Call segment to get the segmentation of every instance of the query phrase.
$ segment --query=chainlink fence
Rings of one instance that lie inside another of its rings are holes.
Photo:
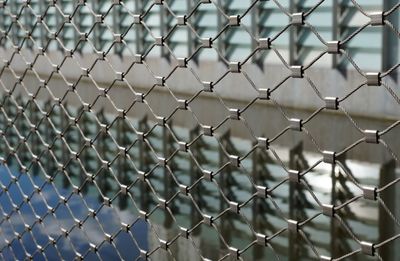
[[[284,0],[49,0],[0,0],[0,83],[1,87],[0,118],[0,254],[2,259],[67,260],[225,260],[398,260],[400,256],[400,207],[398,182],[400,105],[398,85],[399,51],[399,1],[335,0],[306,1]]]

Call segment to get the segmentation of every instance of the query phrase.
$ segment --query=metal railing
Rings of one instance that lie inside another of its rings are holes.
[[[397,156],[398,112],[400,101],[397,92],[399,17],[400,4],[395,1],[292,1],[263,0],[245,1],[201,0],[197,1],[175,0],[129,1],[115,0],[43,1],[37,0],[15,1],[0,1],[0,55],[3,61],[0,72],[1,97],[0,108],[0,254],[3,259],[101,259],[191,259],[364,260],[396,260],[399,256],[399,216]],[[358,98],[395,103],[390,107],[381,106],[371,119],[365,120],[366,114],[357,115],[353,99]],[[342,130],[332,133],[320,126],[335,121],[343,126]],[[317,70],[323,66],[333,92],[327,90]],[[268,75],[268,69],[276,72],[267,83],[254,75]],[[286,100],[281,90],[290,87],[293,98]],[[295,106],[299,100],[314,104],[306,109]],[[299,80],[308,90],[298,95]],[[373,163],[357,161],[364,156]],[[325,123],[318,124],[318,117],[324,117]]]

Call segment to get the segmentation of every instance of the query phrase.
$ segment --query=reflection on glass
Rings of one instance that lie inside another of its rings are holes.
[[[8,155],[0,169],[0,180],[3,188],[0,198],[2,218],[0,247],[4,258],[21,259],[28,254],[47,260],[59,258],[71,259],[78,255],[91,259],[111,260],[121,258],[143,257],[146,252],[155,260],[172,259],[167,250],[178,260],[219,259],[228,254],[233,255],[239,250],[240,256],[247,260],[306,260],[315,259],[315,253],[338,257],[359,249],[360,241],[381,242],[393,235],[393,221],[377,201],[360,198],[349,204],[344,204],[362,193],[357,184],[380,186],[396,178],[395,165],[392,161],[382,166],[350,160],[341,155],[338,165],[320,163],[296,183],[287,173],[282,164],[301,173],[318,161],[318,155],[304,151],[302,143],[292,148],[274,146],[274,152],[257,147],[251,141],[231,137],[228,132],[217,139],[201,135],[198,128],[190,130],[169,124],[169,128],[160,128],[148,119],[114,118],[101,111],[94,117],[90,113],[66,107],[72,115],[80,111],[79,122],[70,121],[61,107],[42,104],[50,114],[49,119],[41,119],[39,109],[32,103],[27,113],[38,129],[33,129],[21,118],[16,121],[17,131],[3,126],[8,143],[0,142],[2,156]],[[395,200],[389,193],[381,196],[390,210],[394,208]],[[322,213],[322,204],[337,206],[334,212],[339,218],[329,218],[329,208]],[[245,155],[250,152],[237,167],[234,158],[226,155]],[[290,231],[290,220],[299,221],[300,230]],[[386,246],[385,257],[390,259],[394,252],[393,246]],[[9,116],[15,115],[15,106],[5,107]],[[179,140],[192,140],[189,150]],[[352,260],[366,260],[366,255],[354,255]],[[28,137],[26,143],[20,143],[20,136]],[[16,148],[15,153],[9,152],[11,147]],[[147,137],[143,141],[141,132]],[[354,176],[355,182],[349,176]]]

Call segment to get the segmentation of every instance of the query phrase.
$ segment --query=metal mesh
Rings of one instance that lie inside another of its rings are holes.
[[[398,142],[395,135],[400,101],[397,88],[399,2],[387,1],[372,4],[367,1],[289,1],[265,0],[243,1],[202,0],[196,1],[161,0],[147,1],[58,0],[46,1],[36,0],[14,1],[0,1],[1,84],[0,121],[1,190],[0,253],[3,259],[125,259],[129,260],[192,259],[362,260],[371,259],[395,260],[400,235],[396,194],[399,177],[396,172]],[[367,175],[362,167],[353,169],[351,158],[369,145],[369,157],[385,163],[372,175]],[[363,118],[366,114],[386,122],[371,127]],[[316,125],[322,119],[326,128]],[[344,127],[335,130],[335,122]]]

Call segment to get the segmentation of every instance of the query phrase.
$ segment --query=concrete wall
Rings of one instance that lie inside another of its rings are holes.
[[[76,89],[80,97],[71,93],[66,98],[69,104],[82,105],[82,101],[91,104],[97,99],[92,111],[98,111],[102,108],[116,116],[116,109],[128,109],[136,97],[130,87],[136,92],[146,93],[156,82],[154,75],[165,76],[174,67],[165,59],[146,59],[145,64],[136,64],[126,75],[126,83],[116,81],[108,94],[110,99],[98,98],[101,93],[100,88],[108,88],[117,76],[112,70],[125,71],[133,60],[129,58],[121,59],[116,56],[110,56],[108,61],[99,61],[90,73],[93,78],[83,77]],[[271,101],[258,101],[250,107],[241,115],[246,122],[230,120],[216,131],[218,135],[230,129],[232,135],[248,139],[254,139],[252,135],[272,138],[290,124],[282,112],[289,118],[305,119],[324,105],[305,79],[290,79],[271,95],[281,106],[277,106]],[[189,128],[202,124],[215,126],[229,115],[229,108],[243,108],[259,94],[243,75],[231,73],[215,87],[214,93],[202,93],[190,103],[191,111],[178,111],[171,119],[174,124]],[[341,111],[330,111],[324,110],[304,126],[316,140],[312,140],[304,132],[288,131],[275,142],[281,146],[292,147],[301,141],[305,142],[305,150],[317,152],[315,141],[322,150],[340,151],[364,136],[355,127],[351,120]],[[400,113],[399,106],[382,86],[365,86],[343,103],[344,107],[359,127],[365,129],[383,130],[398,119]],[[165,86],[156,86],[146,98],[148,105],[136,104],[127,115],[138,118],[150,114],[150,120],[157,116],[168,117],[178,105],[177,99],[188,99],[203,88],[188,68],[178,68],[172,78],[168,79]],[[349,71],[344,75],[338,71],[330,68],[316,67],[306,73],[313,81],[323,96],[343,96],[366,80],[355,71]],[[81,67],[89,67],[97,57],[92,54],[67,60],[60,70],[65,80],[58,74],[54,74],[47,87],[55,97],[62,97],[69,88],[64,80],[75,83],[81,74]],[[279,65],[265,65],[262,71],[257,65],[248,64],[243,69],[257,88],[270,88],[291,72]],[[24,87],[17,85],[16,91],[20,91],[27,98],[27,92],[35,93],[40,85],[38,78],[47,79],[53,69],[48,60],[59,64],[63,56],[61,53],[49,53],[46,58],[40,57],[34,67],[38,75],[28,72],[23,81]],[[385,162],[392,157],[383,146],[361,144],[348,153],[348,157],[363,160],[381,163]],[[214,81],[227,70],[223,64],[210,61],[190,65],[202,81]],[[400,140],[396,138],[398,131],[397,127],[383,137],[396,151],[400,146]],[[27,66],[20,57],[15,57],[10,66],[18,76]],[[8,69],[1,77],[3,88],[10,88],[16,80]],[[49,95],[47,91],[43,90],[37,96],[44,101]],[[32,54],[23,49],[22,54],[27,61]],[[388,78],[387,83],[394,88],[398,86],[393,80]],[[10,57],[11,51],[7,53],[0,53],[0,57]]]
[[[248,102],[258,96],[258,89],[273,88],[292,72],[282,65],[272,64],[264,64],[263,69],[253,63],[243,65],[243,71],[248,75],[248,79],[242,73],[230,73],[220,82],[215,87],[215,92],[224,100],[231,101]],[[400,115],[399,105],[383,86],[364,86],[358,91],[341,104],[351,115],[364,116],[369,118],[390,119],[397,119]],[[172,77],[167,80],[166,85],[176,95],[190,96],[203,88],[193,72],[203,81],[214,82],[229,69],[222,62],[210,61],[200,61],[199,65],[191,61],[189,68],[177,68]],[[323,97],[333,96],[341,98],[366,81],[365,77],[361,75],[355,70],[350,70],[343,72],[327,67],[318,66],[318,62],[310,68],[306,70],[305,74],[315,85]],[[324,105],[324,101],[318,97],[308,81],[304,79],[289,79],[276,90],[272,96],[280,105],[299,109],[314,110]],[[126,79],[134,89],[138,88],[143,91],[150,88],[156,81],[155,76],[167,76],[178,62],[160,58],[148,57],[143,64],[135,64],[131,70],[126,74]],[[116,77],[115,71],[125,72],[133,61],[132,57],[121,57],[114,55],[107,55],[107,61],[98,61],[90,73],[97,84],[108,86]],[[61,68],[61,72],[69,82],[75,82],[81,74],[80,67],[89,68],[98,57],[93,54],[85,54],[81,56],[75,53],[73,58],[68,58]],[[51,62],[59,65],[64,56],[61,52],[46,53],[46,57],[40,57],[35,64],[34,68],[37,73],[43,75],[43,80],[52,71]],[[19,74],[24,71],[27,66],[24,60],[15,55],[11,67]],[[390,77],[384,77],[383,81],[394,90],[399,84]],[[33,60],[34,54],[27,50],[21,52],[25,60]],[[1,50],[0,57],[11,57],[12,51]]]

